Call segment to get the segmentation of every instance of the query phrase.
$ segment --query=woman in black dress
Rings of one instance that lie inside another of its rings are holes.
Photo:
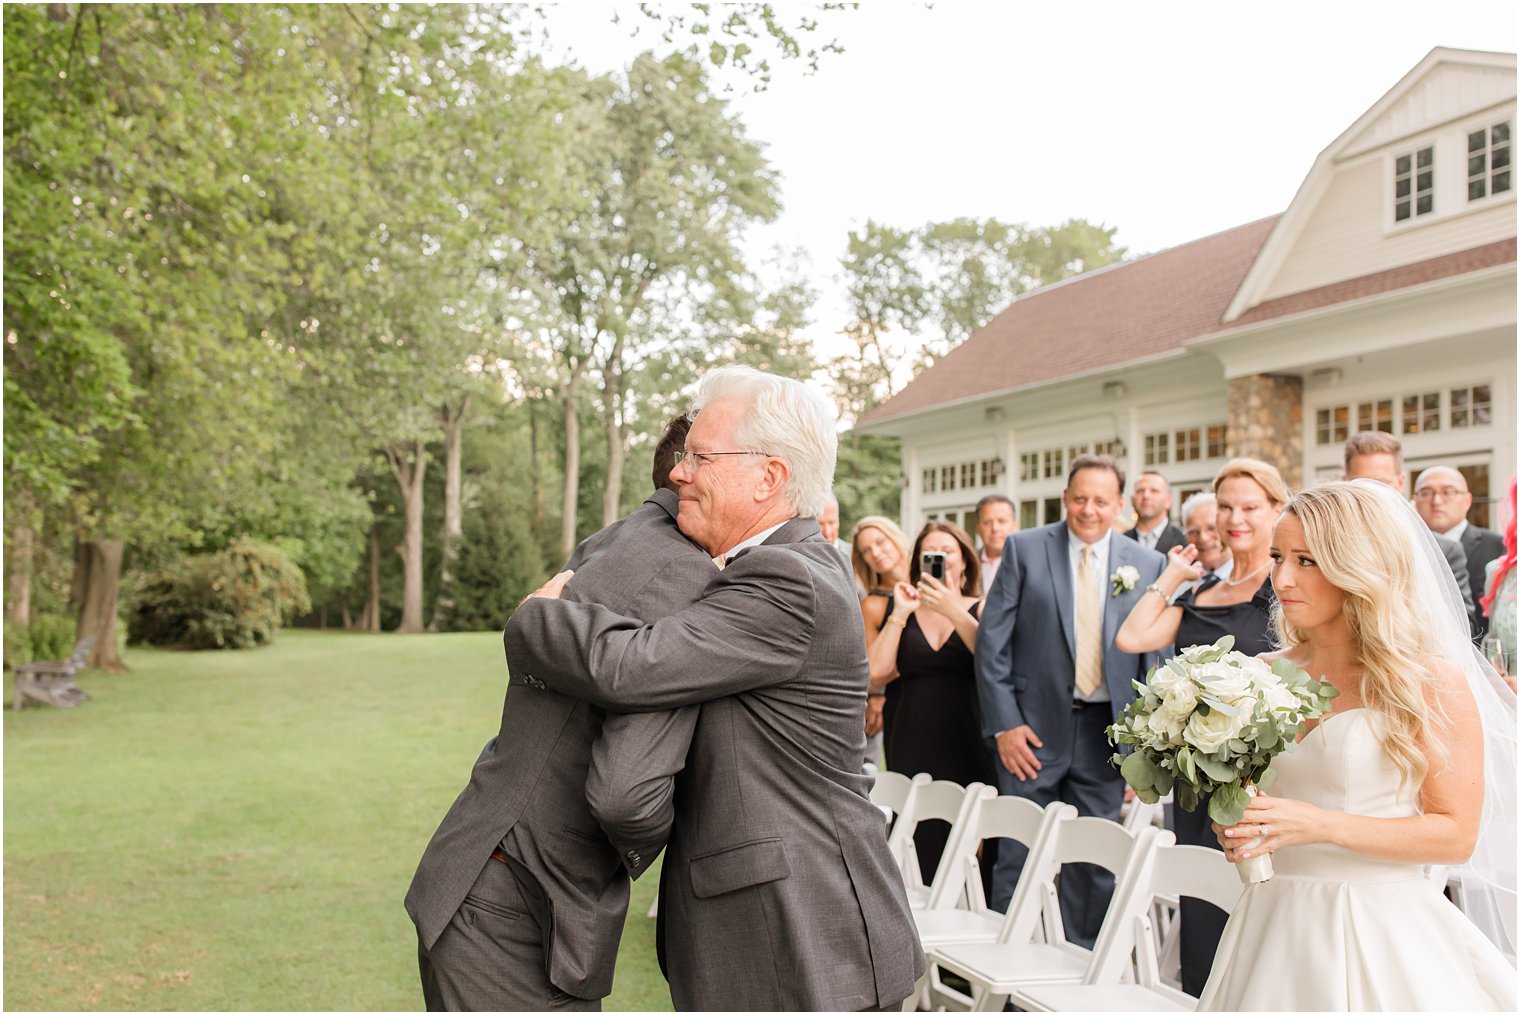
[[[1240,457],[1225,464],[1213,481],[1217,502],[1216,527],[1233,560],[1228,578],[1202,574],[1193,545],[1172,550],[1166,569],[1131,612],[1116,635],[1116,647],[1129,653],[1151,652],[1173,645],[1178,652],[1193,645],[1213,643],[1225,635],[1234,636],[1234,649],[1255,656],[1275,649],[1270,632],[1270,615],[1275,599],[1269,576],[1272,562],[1269,554],[1273,526],[1291,495],[1278,472],[1270,463]],[[1183,989],[1197,997],[1207,981],[1227,916],[1215,906],[1190,899],[1181,900],[1181,952]],[[1193,812],[1171,807],[1173,829],[1179,842],[1219,849],[1208,817],[1206,797]],[[1171,604],[1173,597],[1186,582],[1199,582]]]
[[[899,582],[894,591],[891,614],[869,651],[872,691],[892,687],[895,699],[885,730],[887,759],[892,770],[911,776],[920,772],[961,784],[994,783],[991,761],[980,734],[973,656],[979,611],[979,564],[968,537],[958,526],[930,521],[920,533],[910,554],[910,582]],[[925,884],[931,881],[946,843],[949,827],[941,822],[927,822],[917,827],[914,838]],[[923,572],[923,553],[945,554],[945,581]]]

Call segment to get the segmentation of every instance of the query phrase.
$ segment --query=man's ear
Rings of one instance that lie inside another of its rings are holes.
[[[783,459],[772,457],[767,460],[760,480],[755,487],[754,498],[756,502],[766,502],[772,500],[783,491],[789,479],[790,473],[789,466]]]

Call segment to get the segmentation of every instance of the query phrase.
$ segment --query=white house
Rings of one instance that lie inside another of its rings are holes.
[[[1321,154],[1283,214],[1028,293],[860,422],[859,430],[902,438],[903,520],[910,532],[931,517],[967,522],[976,500],[994,491],[1014,499],[1024,528],[1058,519],[1067,463],[1078,453],[1104,450],[1125,460],[1132,476],[1150,467],[1170,478],[1177,498],[1206,486],[1227,457],[1246,453],[1274,462],[1292,486],[1339,474],[1342,441],[1357,430],[1382,429],[1402,440],[1410,477],[1435,462],[1460,466],[1476,494],[1473,521],[1495,527],[1508,519],[1503,497],[1516,468],[1516,205],[1511,173],[1511,135],[1516,115],[1516,56],[1436,48]]]

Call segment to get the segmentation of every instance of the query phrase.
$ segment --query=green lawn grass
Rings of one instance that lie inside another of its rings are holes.
[[[4,1006],[9,1009],[183,1010],[188,1009],[420,1009],[415,933],[401,902],[426,840],[465,781],[482,744],[496,732],[506,676],[498,634],[409,636],[287,630],[275,645],[254,651],[191,653],[132,649],[127,675],[85,674],[79,683],[96,697],[73,711],[31,708],[4,716]],[[636,883],[609,1010],[669,1010],[670,998],[654,959],[654,922],[645,916],[656,886],[653,874]]]

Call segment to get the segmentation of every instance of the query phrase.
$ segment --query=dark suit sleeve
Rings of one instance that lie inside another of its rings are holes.
[[[648,625],[595,605],[542,598],[527,599],[513,614],[506,628],[507,653],[526,675],[568,695],[613,711],[635,712],[677,708],[788,681],[795,676],[811,644],[816,596],[807,564],[793,551],[778,549],[746,553],[715,580],[702,600],[686,609]]]
[[[701,706],[690,706],[675,710],[633,714],[608,714],[593,748],[586,792],[591,809],[633,878],[637,879],[651,864],[668,841],[672,825],[674,778],[683,769]]]
[[[983,718],[984,734],[990,736],[1026,724],[1019,706],[1012,673],[1012,638],[1017,618],[1022,581],[1022,565],[1018,558],[1018,547],[1015,538],[1009,537],[1002,554],[1002,561],[983,606],[977,634],[974,659],[978,698]]]

